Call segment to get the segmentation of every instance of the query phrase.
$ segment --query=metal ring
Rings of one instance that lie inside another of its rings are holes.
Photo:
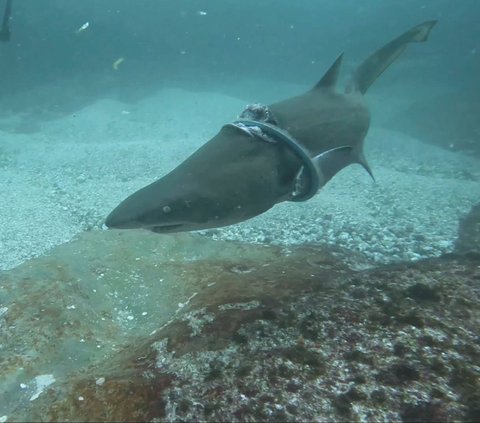
[[[241,124],[247,127],[258,127],[270,137],[281,142],[289,148],[302,163],[309,181],[308,188],[305,192],[296,195],[293,192],[290,201],[297,202],[306,201],[314,196],[318,191],[320,187],[320,176],[317,168],[312,160],[308,151],[294,138],[286,131],[274,125],[260,121],[239,119],[233,122],[233,125]],[[252,135],[259,137],[256,133],[252,131]]]

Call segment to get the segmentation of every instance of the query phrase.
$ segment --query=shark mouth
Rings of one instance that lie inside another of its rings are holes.
[[[184,226],[185,226],[185,224],[179,223],[180,224],[175,224],[159,225],[146,228],[147,229],[153,232],[158,233],[162,233],[175,232],[180,228]]]

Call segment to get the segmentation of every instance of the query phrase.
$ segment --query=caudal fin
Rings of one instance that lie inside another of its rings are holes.
[[[427,21],[412,28],[390,42],[370,56],[358,67],[353,76],[352,81],[353,86],[347,87],[347,91],[355,90],[364,94],[370,86],[399,56],[405,49],[407,44],[415,42],[423,42],[427,41],[430,31],[437,22],[436,20],[433,21]]]

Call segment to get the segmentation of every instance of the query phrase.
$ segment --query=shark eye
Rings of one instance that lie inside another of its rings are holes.
[[[162,209],[162,211],[166,214],[170,213],[171,211],[171,207],[169,206],[164,206]]]

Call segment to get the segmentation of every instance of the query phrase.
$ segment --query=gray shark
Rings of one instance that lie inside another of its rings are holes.
[[[342,60],[341,54],[318,83],[306,93],[267,106],[256,104],[248,106],[238,120],[226,125],[210,140],[167,175],[134,193],[119,204],[108,216],[105,223],[110,228],[143,228],[158,232],[180,232],[225,226],[243,221],[265,212],[278,203],[285,201],[307,201],[337,173],[350,164],[359,163],[372,175],[363,153],[363,143],[369,127],[370,115],[362,97],[374,81],[404,50],[409,43],[426,41],[435,21],[428,21],[414,27],[390,42],[370,56],[356,69],[343,94],[335,90]]]

